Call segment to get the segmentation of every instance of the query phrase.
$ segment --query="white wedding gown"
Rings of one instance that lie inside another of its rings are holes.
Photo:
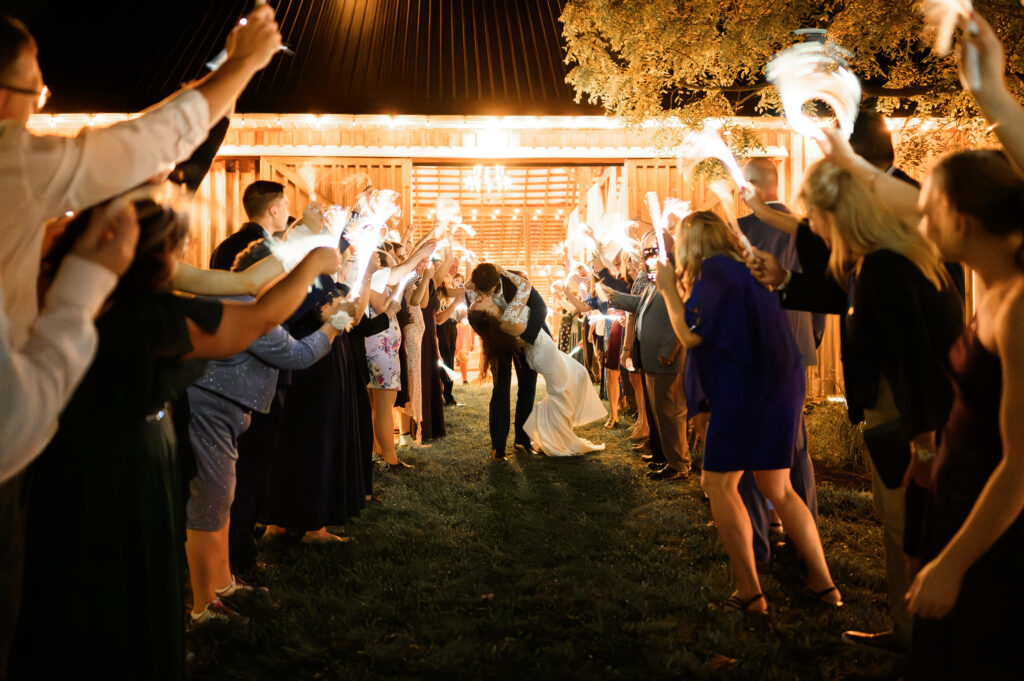
[[[607,413],[591,381],[588,373],[582,365],[560,351],[552,337],[542,331],[532,345],[528,345],[525,352],[528,364],[545,378],[547,397],[535,405],[524,425],[524,430],[536,448],[549,456],[573,456],[606,449],[604,444],[596,444],[579,437],[573,432],[573,428],[605,418]]]

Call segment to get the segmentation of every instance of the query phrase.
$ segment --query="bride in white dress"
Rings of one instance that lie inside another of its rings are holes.
[[[549,334],[541,331],[532,345],[518,338],[526,327],[530,310],[523,304],[508,304],[503,311],[490,296],[484,295],[477,298],[470,307],[470,313],[483,314],[493,320],[487,326],[489,331],[481,334],[485,355],[492,358],[496,353],[512,351],[515,346],[523,347],[528,365],[544,377],[547,395],[541,402],[535,404],[523,427],[535,447],[549,456],[573,456],[606,449],[604,444],[596,444],[578,436],[572,431],[576,427],[606,418],[607,412],[598,395],[585,368],[560,350]],[[512,272],[501,270],[501,274],[514,283],[520,291],[528,292],[532,286],[528,280]],[[525,300],[527,296],[517,296],[516,300]]]

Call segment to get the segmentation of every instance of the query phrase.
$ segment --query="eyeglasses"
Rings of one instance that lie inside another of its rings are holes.
[[[38,90],[16,87],[3,84],[0,84],[0,88],[10,90],[10,91],[22,94],[31,95],[37,97],[37,110],[42,110],[50,97],[51,93],[48,87],[44,84],[40,90]]]

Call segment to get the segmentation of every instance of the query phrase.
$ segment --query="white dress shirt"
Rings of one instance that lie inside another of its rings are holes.
[[[186,91],[135,119],[100,129],[87,129],[74,138],[31,135],[18,121],[0,121],[0,266],[0,387],[0,481],[19,472],[43,449],[55,431],[56,420],[90,364],[98,342],[92,319],[116,284],[116,277],[102,266],[69,255],[49,291],[43,313],[38,318],[37,283],[45,221],[69,211],[84,209],[124,192],[185,159],[206,139],[210,125],[207,101],[199,92]]]
[[[49,441],[55,432],[59,413],[70,398],[93,358],[99,338],[92,320],[116,285],[117,277],[107,268],[74,255],[65,258],[48,292],[43,309],[31,328],[27,339],[19,349],[11,346],[10,322],[4,310],[0,308],[0,448],[0,483],[27,466]]]

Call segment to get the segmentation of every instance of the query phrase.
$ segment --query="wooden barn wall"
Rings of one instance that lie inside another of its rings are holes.
[[[707,182],[701,178],[690,184],[686,183],[683,174],[675,160],[659,159],[626,160],[625,167],[628,205],[630,217],[651,220],[644,198],[648,191],[657,191],[660,197],[671,196],[692,202],[693,209],[709,208],[718,203],[718,197],[709,190]],[[793,206],[796,192],[807,167],[822,156],[814,143],[807,144],[802,136],[783,129],[766,129],[758,132],[765,147],[788,149],[788,156],[773,158],[779,170],[779,194],[781,200]],[[807,395],[813,399],[843,394],[843,386],[839,339],[839,318],[831,314],[827,318],[825,334],[817,352],[817,365],[807,368]],[[731,207],[733,215],[741,217],[751,212],[735,192]]]

